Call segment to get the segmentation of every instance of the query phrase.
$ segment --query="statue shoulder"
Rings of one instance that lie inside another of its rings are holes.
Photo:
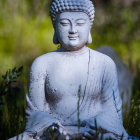
[[[115,64],[116,63],[112,60],[113,59],[108,56],[95,50],[90,49],[91,55],[95,58],[95,62],[96,60],[100,65],[105,66],[105,67],[110,65],[111,67],[111,65],[114,66]]]
[[[55,55],[58,53],[54,52],[50,52],[45,54],[44,54],[36,58],[33,62],[31,66],[31,71],[46,71],[46,69],[50,63],[51,64],[54,60],[55,62],[55,60],[57,56]]]

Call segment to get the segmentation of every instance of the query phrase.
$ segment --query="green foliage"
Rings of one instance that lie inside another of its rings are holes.
[[[0,61],[1,67],[0,71],[2,72],[9,68],[9,67],[13,67],[18,64],[20,65],[21,63],[24,65],[30,65],[34,58],[44,53],[46,53],[55,49],[57,47],[53,44],[52,40],[53,36],[53,28],[51,22],[51,21],[48,15],[49,1],[45,0],[37,1],[39,0],[6,0],[0,2]]]
[[[138,77],[134,79],[134,83],[132,91],[131,104],[129,111],[125,113],[127,114],[124,115],[124,125],[128,133],[133,136],[136,136],[140,138],[140,92],[139,88],[140,82],[140,77]],[[140,72],[140,68],[139,70],[136,70]]]
[[[137,91],[135,94],[136,94],[135,96],[133,95],[131,102],[131,107],[129,112],[124,121],[125,125],[126,125],[126,129],[127,129],[129,134],[135,136],[140,137],[140,92]]]
[[[81,123],[80,120],[80,106],[81,92],[81,85],[79,86],[78,95],[77,108],[77,115],[78,129],[78,134],[79,132]]]
[[[23,67],[22,66],[18,68],[9,69],[5,74],[1,76],[0,83],[0,125],[0,138],[2,139],[6,139],[19,133],[24,129],[25,121],[25,116],[24,111],[25,113],[24,94],[24,89],[17,87],[20,85],[16,86],[17,82],[17,78],[22,74]]]
[[[94,21],[92,30],[93,42],[90,46],[92,48],[97,48],[104,45],[113,47],[117,52],[124,62],[129,66],[129,62],[131,61],[135,66],[136,62],[140,60],[140,54],[139,56],[140,50],[140,46],[139,48],[140,41],[140,37],[139,39],[140,33],[140,1],[136,1],[134,2],[129,6],[125,6],[122,4],[115,1],[110,0],[110,2],[106,2],[102,4],[97,4],[95,8],[96,12],[95,13],[95,21]],[[96,4],[96,0],[95,0],[95,4]]]
[[[10,94],[10,89],[11,83],[16,82],[17,78],[22,74],[23,66],[22,66],[17,69],[16,67],[11,70],[11,69],[8,70],[5,75],[2,75],[2,79],[4,80],[1,80],[0,89],[0,100],[2,103],[2,98],[3,96],[7,96],[8,94],[9,92]]]

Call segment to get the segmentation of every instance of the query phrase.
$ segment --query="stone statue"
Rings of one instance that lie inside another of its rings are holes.
[[[114,61],[116,65],[118,76],[118,81],[120,90],[120,94],[122,98],[123,108],[123,113],[124,115],[127,111],[128,113],[128,111],[130,107],[131,97],[131,93],[133,81],[133,77],[126,65],[125,65],[119,57],[118,55],[113,48],[112,48],[108,46],[103,46],[96,49],[96,51],[98,51],[109,56]]]
[[[120,97],[116,67],[112,59],[106,55],[90,49],[86,45],[92,43],[92,38],[90,32],[94,17],[94,8],[92,2],[89,0],[54,0],[51,5],[50,13],[53,25],[55,31],[53,40],[55,44],[60,44],[60,48],[56,51],[45,54],[37,58],[33,63],[31,67],[30,76],[29,87],[27,95],[27,106],[26,110],[27,116],[27,122],[25,132],[19,136],[19,139],[31,140],[36,139],[36,140],[65,139],[74,139],[78,138],[82,140],[89,139],[101,139],[99,137],[117,139],[121,139],[122,135],[124,140],[128,138],[128,135],[123,126],[122,117],[122,102]]]

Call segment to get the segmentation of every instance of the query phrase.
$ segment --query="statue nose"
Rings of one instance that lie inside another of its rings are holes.
[[[72,25],[69,31],[70,34],[74,34],[78,32],[77,31],[75,27],[75,26]]]

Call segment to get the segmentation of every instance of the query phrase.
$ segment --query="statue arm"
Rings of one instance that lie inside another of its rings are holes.
[[[120,95],[118,84],[118,80],[116,66],[114,62],[109,58],[108,58],[106,62],[107,62],[104,70],[103,83],[102,94],[101,98],[102,106],[102,112],[96,117],[97,123],[101,129],[107,131],[105,132],[110,133],[110,136],[119,137],[123,135],[125,136],[123,137],[128,137],[128,135],[125,130],[123,126],[122,115],[122,101]]]
[[[51,115],[48,104],[46,101],[45,94],[45,86],[46,71],[46,67],[44,63],[44,59],[42,62],[41,58],[37,58],[33,63],[31,67],[30,74],[30,78],[28,90],[26,97],[27,102],[26,111],[27,122],[26,125],[26,130],[24,131],[31,133],[37,133],[37,134],[41,132],[48,127],[54,123],[59,121],[56,118]]]

